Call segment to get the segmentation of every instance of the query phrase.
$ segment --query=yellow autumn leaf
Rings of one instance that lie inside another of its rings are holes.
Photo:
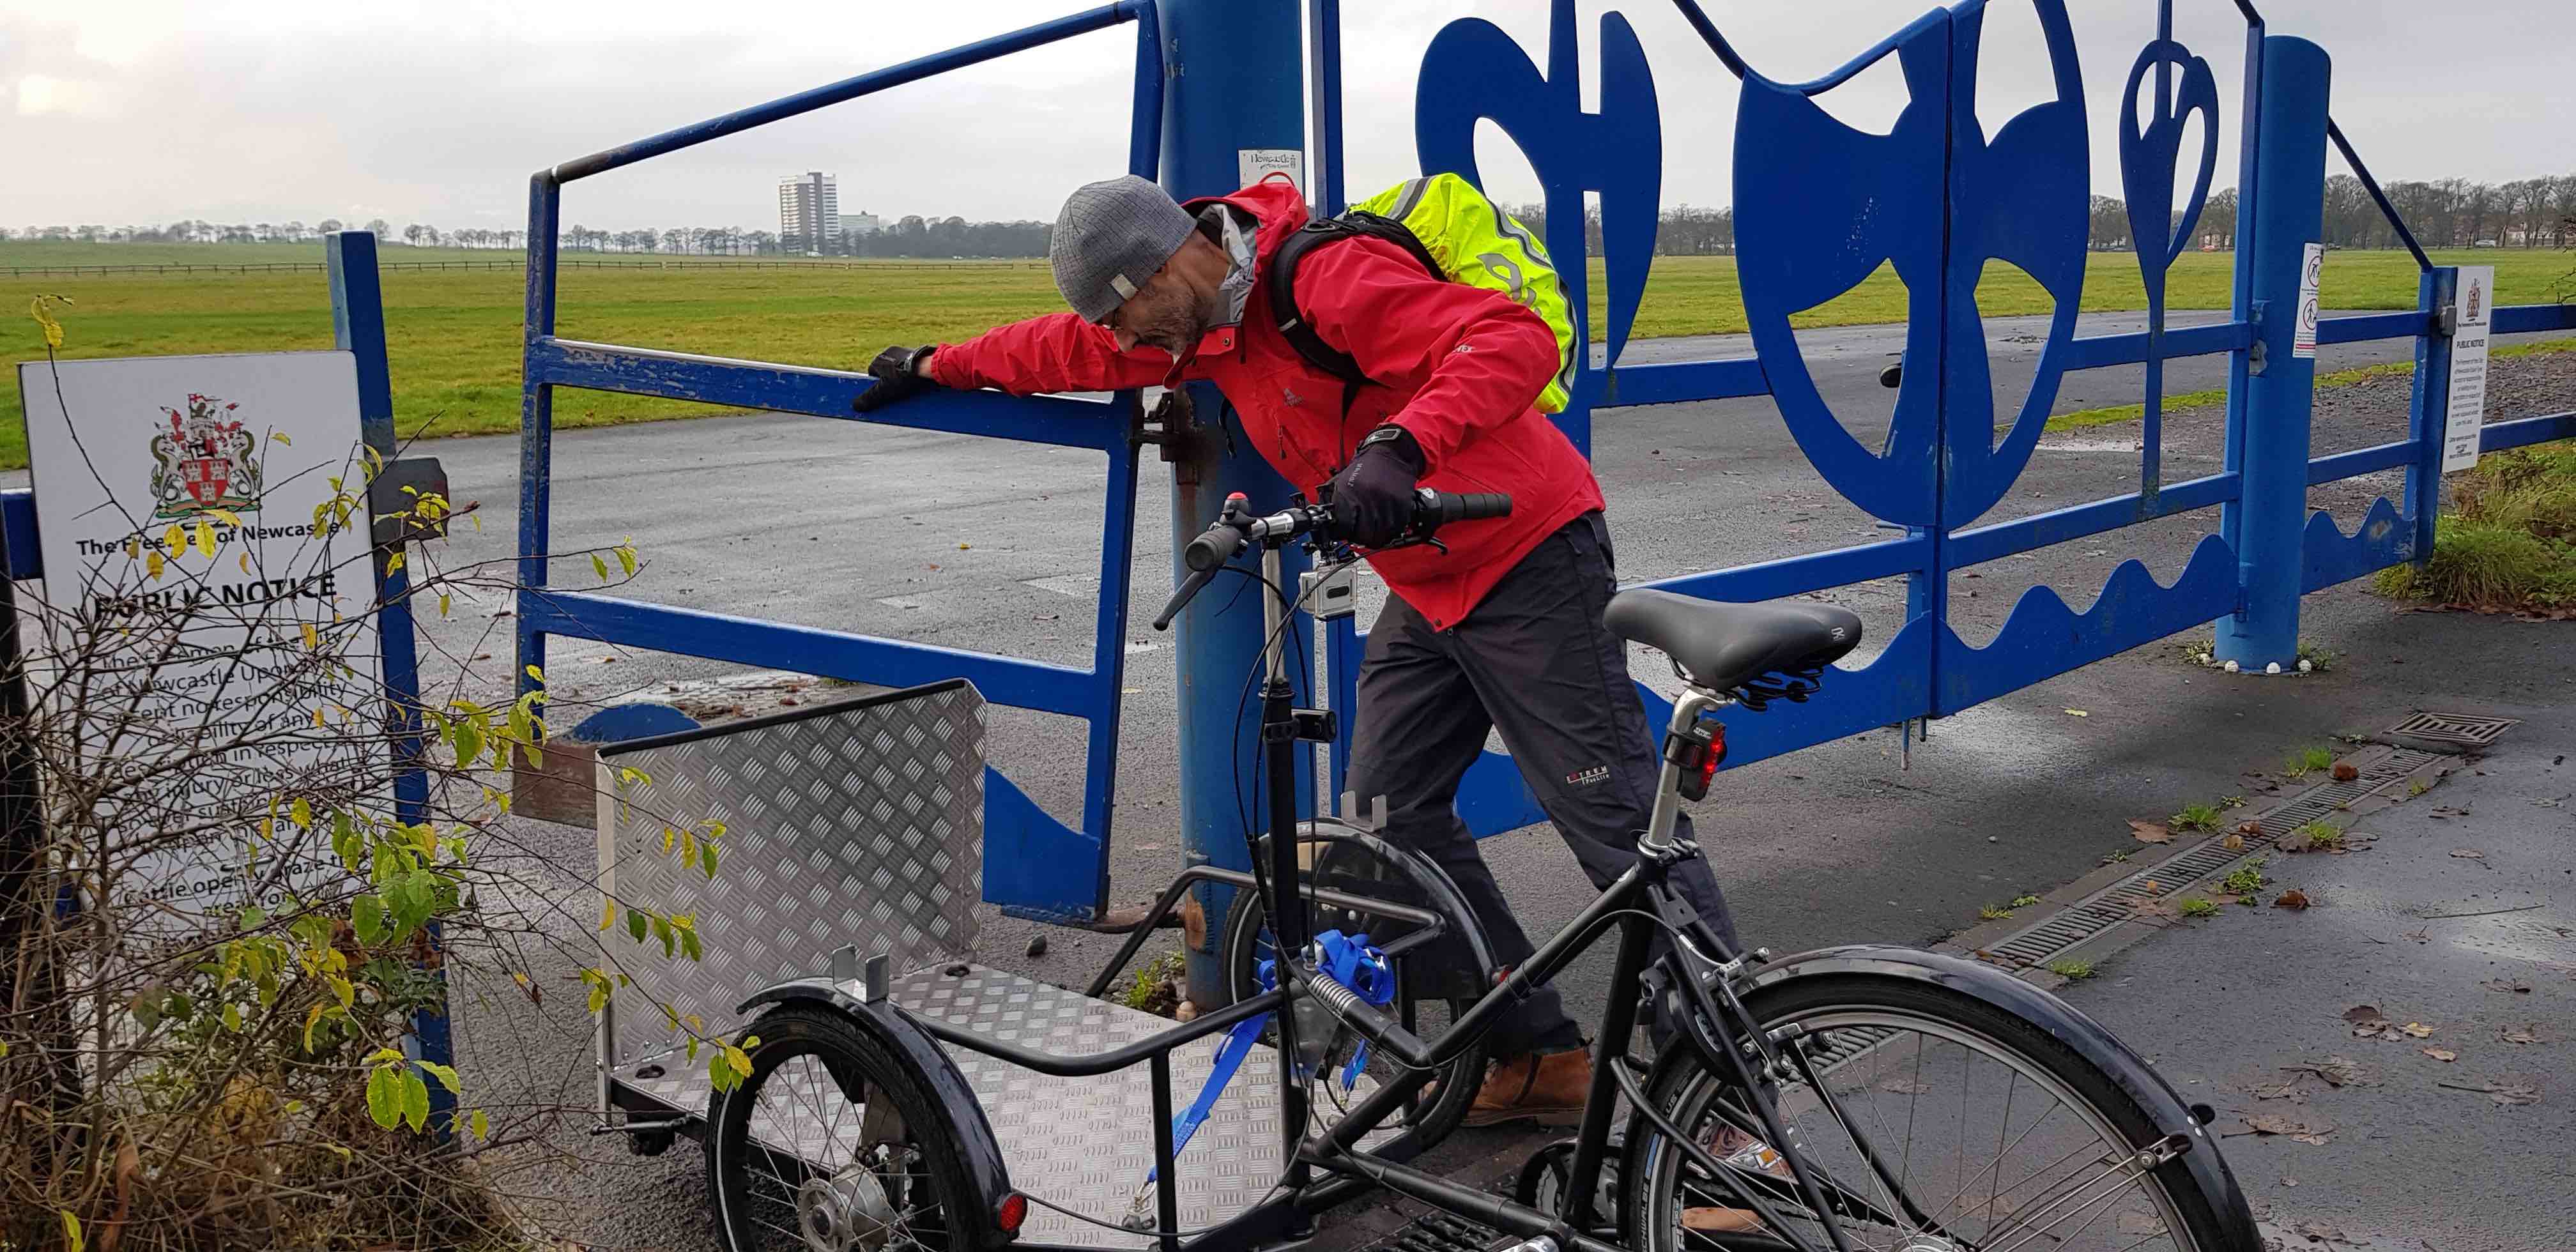
[[[44,341],[49,349],[59,349],[64,345],[63,327],[49,314],[48,305],[54,303],[68,305],[74,303],[69,298],[51,294],[40,294],[31,299],[31,316],[39,324]],[[76,1222],[73,1227],[73,1242],[77,1245],[78,1240]],[[65,1213],[66,1220],[72,1220],[69,1213]]]
[[[312,623],[302,623],[301,627],[302,637],[308,649],[318,650],[319,644],[318,633]]]
[[[603,915],[598,929],[603,932],[609,929],[614,922],[616,914],[616,907],[613,900],[603,900]]]
[[[385,568],[385,572],[389,575],[403,569],[405,562],[405,554],[399,550],[388,555]]]
[[[175,556],[186,550],[189,541],[184,528],[180,524],[174,523],[166,528],[162,537],[164,550]]]
[[[283,445],[291,446],[292,442],[286,433],[282,432],[271,432],[269,437],[273,440]]]
[[[439,597],[439,611],[442,618],[449,616],[451,605],[451,597],[449,593],[442,592]]]
[[[164,575],[165,562],[160,552],[156,549],[146,553],[146,566],[148,575],[156,581]]]
[[[214,554],[216,546],[212,525],[201,517],[196,524],[194,536],[195,546],[200,553],[210,557]]]
[[[253,573],[249,552],[246,550],[240,554],[239,566],[245,574]]]
[[[229,510],[217,507],[207,509],[207,515],[211,518],[228,526],[238,528],[244,524],[239,515]]]

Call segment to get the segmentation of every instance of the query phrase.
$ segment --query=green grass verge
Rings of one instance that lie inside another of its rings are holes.
[[[2490,612],[2562,610],[2576,605],[2576,442],[2563,441],[2491,455],[2449,481],[2454,506],[2438,520],[2434,552],[2422,568],[2404,564],[2380,572],[2374,583],[2381,592],[2396,598]]]
[[[566,269],[560,282],[558,332],[567,337],[735,357],[855,369],[888,344],[960,339],[999,323],[1061,308],[1044,265],[931,265],[893,262],[855,267]],[[6,275],[8,265],[245,264],[319,260],[320,245],[0,243],[0,310],[17,330],[0,334],[9,362],[43,358],[35,325],[19,314],[38,293],[59,293],[74,302],[57,312],[67,331],[66,358],[319,349],[332,346],[327,291],[319,273]],[[398,427],[407,435],[504,433],[518,426],[522,279],[513,269],[472,271],[388,270],[383,276]],[[1656,257],[1631,332],[1637,338],[1743,332],[1746,323],[1734,257]],[[2416,267],[2403,252],[2337,252],[2327,263],[2336,306],[2357,309],[2413,307]],[[562,429],[710,414],[722,409],[673,401],[565,389],[556,394],[556,423]],[[2500,299],[2510,304],[2552,300],[2568,261],[2556,253],[2489,250],[2436,255],[2437,262],[2497,264]],[[1885,269],[1856,288],[1791,319],[1799,328],[1901,322],[1907,314],[1907,291]],[[2226,308],[2231,294],[2232,253],[2182,256],[2170,274],[2170,308]],[[2092,257],[2081,299],[2086,311],[2134,310],[2145,303],[2134,257],[2108,253]],[[1979,308],[1989,316],[2045,313],[2048,294],[2019,270],[1997,264],[1978,288]],[[0,384],[0,469],[25,466],[18,388]],[[510,260],[499,251],[387,247],[385,260]],[[1595,338],[1606,334],[1605,277],[1596,262],[1589,285]]]

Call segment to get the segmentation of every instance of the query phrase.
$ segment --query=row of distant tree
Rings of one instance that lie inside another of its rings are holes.
[[[576,224],[564,229],[560,242],[566,250],[607,253],[740,256],[821,255],[894,258],[1037,257],[1046,255],[1052,226],[1036,221],[982,222],[912,215],[873,231],[819,240],[726,226],[607,231]],[[2386,194],[2421,243],[2428,248],[2551,248],[2576,245],[2576,174],[2493,184],[2456,179],[2388,184]],[[186,220],[153,227],[59,226],[0,231],[0,239],[208,243],[307,242],[345,226],[335,218],[308,225],[302,222],[239,224]],[[2356,177],[2337,174],[2325,186],[2323,243],[2346,248],[2399,247],[2397,233]],[[1728,254],[1735,250],[1733,209],[1684,205],[1661,214],[1655,250],[1670,255]],[[397,233],[383,218],[362,224],[381,238],[414,245],[515,250],[525,246],[525,231],[410,225]],[[2229,188],[2211,194],[2186,247],[2232,248],[2237,228],[2238,192]],[[2122,200],[2097,195],[2091,204],[2090,246],[2105,250],[2130,248],[2132,227]],[[1513,207],[1512,214],[1544,236],[1548,215],[1539,204]],[[1603,228],[1597,206],[1586,213],[1587,251],[1600,256]]]

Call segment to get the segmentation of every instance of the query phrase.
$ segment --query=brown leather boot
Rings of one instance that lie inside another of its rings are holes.
[[[1534,1054],[1493,1062],[1462,1124],[1469,1126],[1488,1126],[1533,1119],[1545,1126],[1572,1126],[1580,1122],[1593,1076],[1588,1054],[1583,1049],[1549,1054]]]

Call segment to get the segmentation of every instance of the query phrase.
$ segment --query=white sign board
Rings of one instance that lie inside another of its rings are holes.
[[[2300,359],[2313,359],[2316,353],[2318,326],[2321,314],[2320,297],[2322,268],[2326,250],[2321,243],[2305,244],[2300,283],[2300,291],[2292,357]]]
[[[2445,414],[2442,474],[2471,468],[2479,461],[2486,397],[2486,388],[2494,297],[2494,266],[2465,266],[2458,269],[2455,296],[2457,316],[2451,347],[2451,369]]]
[[[1285,173],[1292,183],[1302,189],[1304,185],[1303,158],[1302,150],[1293,148],[1271,149],[1238,149],[1240,186],[1252,186],[1273,173]]]
[[[265,905],[331,868],[326,841],[320,858],[274,855],[301,835],[280,819],[269,843],[254,838],[272,796],[289,799],[301,788],[346,798],[357,784],[381,801],[386,769],[370,543],[363,502],[344,528],[314,519],[344,485],[364,501],[355,359],[346,351],[34,362],[19,367],[45,580],[32,679],[89,673],[91,687],[76,702],[61,692],[46,714],[69,719],[65,739],[145,770],[146,784],[105,802],[100,821],[155,845],[120,863],[112,907],[140,909],[128,925],[241,906],[254,887]],[[183,825],[183,814],[216,821],[182,842],[150,837]]]

